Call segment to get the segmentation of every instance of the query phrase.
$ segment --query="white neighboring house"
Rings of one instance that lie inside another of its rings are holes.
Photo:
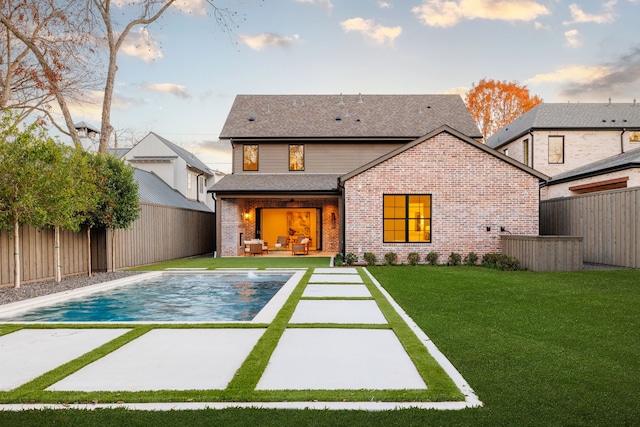
[[[640,185],[640,172],[637,159],[640,147],[640,104],[634,103],[541,103],[499,130],[487,140],[486,144],[506,155],[551,177],[541,190],[541,200],[562,197],[568,197],[591,192],[638,186]]]
[[[213,211],[216,207],[211,195],[207,195],[208,188],[225,175],[221,172],[212,170],[193,154],[168,140],[154,133],[150,132],[135,145],[129,149],[115,149],[109,150],[114,154],[125,159],[132,167],[152,173],[156,175],[172,188],[190,200],[205,204]]]

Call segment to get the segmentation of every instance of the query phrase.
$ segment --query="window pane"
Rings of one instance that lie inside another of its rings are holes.
[[[293,171],[298,170],[304,170],[304,145],[289,145],[289,170]]]
[[[385,195],[383,199],[384,203],[383,210],[384,214],[383,237],[385,242],[430,242],[431,238],[431,195]]]
[[[243,146],[243,170],[248,171],[258,171],[258,144],[247,144]]]
[[[548,143],[548,162],[551,164],[559,164],[564,163],[564,136],[549,136]]]

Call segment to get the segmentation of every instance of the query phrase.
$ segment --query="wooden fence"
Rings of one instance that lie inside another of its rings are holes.
[[[534,271],[573,271],[582,270],[583,266],[583,238],[574,236],[534,236],[502,235],[502,252],[507,255],[514,257],[519,261],[520,265]]]
[[[141,204],[140,218],[133,223],[131,228],[126,230],[116,230],[114,240],[110,230],[92,230],[91,242],[92,266],[93,271],[104,271],[137,266],[213,252],[215,244],[215,214],[211,213],[149,204]],[[23,283],[53,279],[55,272],[54,249],[54,232],[50,229],[37,229],[33,227],[21,227],[20,232],[21,279]],[[62,273],[63,277],[84,274],[88,271],[87,242],[86,232],[75,233],[61,230],[60,243]],[[0,285],[12,284],[14,269],[13,252],[13,234],[2,231],[0,235]],[[112,265],[111,247],[112,241],[115,248],[115,265]]]
[[[545,235],[572,235],[584,237],[584,261],[594,263],[636,268],[640,268],[640,188],[633,188],[594,193],[575,197],[549,200],[541,202],[540,211],[540,234]]]

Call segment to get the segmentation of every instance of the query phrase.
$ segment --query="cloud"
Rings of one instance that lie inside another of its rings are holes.
[[[392,8],[392,6],[389,2],[381,0],[379,0],[378,3],[378,7],[381,9],[387,9]]]
[[[206,0],[177,0],[172,6],[183,13],[189,14],[193,14],[202,16],[206,15],[207,11],[207,4],[208,4]]]
[[[464,20],[482,19],[512,21],[531,21],[542,15],[549,15],[549,11],[544,5],[532,0],[460,0],[456,1],[438,0],[423,0],[422,4],[411,9],[423,24],[434,27],[450,27],[456,25]]]
[[[563,68],[551,73],[538,75],[527,81],[533,83],[557,82],[561,83],[559,94],[563,97],[571,99],[598,99],[605,100],[610,97],[620,99],[640,97],[640,58],[640,47],[635,47],[629,54],[621,56],[612,62],[590,67],[582,66],[575,66]]]
[[[573,3],[569,7],[572,18],[572,21],[564,21],[563,24],[568,25],[576,23],[592,23],[603,24],[612,22],[615,18],[613,8],[616,4],[618,0],[607,0],[602,6],[602,11],[600,15],[585,13],[577,4]]]
[[[467,87],[461,86],[462,87],[457,87],[449,89],[443,92],[444,94],[455,95],[455,94],[459,95],[464,99],[471,88]]]
[[[332,0],[294,0],[298,3],[307,3],[319,6],[320,7],[326,11],[327,13],[331,13],[333,9],[333,5],[331,1]]]
[[[187,99],[191,97],[187,92],[185,86],[169,83],[152,83],[150,84],[145,84],[141,85],[141,89],[147,91],[163,93],[174,95],[180,98]]]
[[[392,27],[386,27],[375,24],[373,20],[369,20],[357,17],[346,20],[341,23],[342,28],[347,32],[353,31],[361,33],[362,35],[378,44],[393,44],[394,40],[402,33],[402,29],[400,26]]]
[[[163,53],[160,47],[150,36],[146,28],[134,28],[126,37],[121,47],[121,52],[130,56],[136,57],[146,62],[150,62],[163,57]]]
[[[581,45],[581,41],[579,38],[579,34],[578,30],[574,29],[567,31],[564,33],[566,40],[566,44],[570,47],[577,47]]]
[[[275,33],[263,33],[255,36],[245,35],[239,35],[238,39],[241,43],[245,44],[255,51],[260,51],[268,47],[272,47],[273,46],[287,49],[294,45],[299,41],[299,37],[297,34],[287,37],[281,36]]]

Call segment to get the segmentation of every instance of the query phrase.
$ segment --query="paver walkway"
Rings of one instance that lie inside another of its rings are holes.
[[[426,384],[392,329],[379,328],[388,322],[355,268],[317,268],[312,275],[257,385],[255,390],[360,390],[427,389]],[[227,328],[153,329],[48,387],[52,391],[113,391],[225,389],[266,329],[257,327],[244,329]],[[0,390],[9,391],[127,332],[125,328],[111,329],[23,329],[0,337]],[[318,407],[339,408],[390,409],[388,405],[371,405],[376,402],[321,402]],[[463,379],[459,376],[468,398],[466,402],[453,402],[453,407],[476,406],[480,403]],[[422,407],[438,407],[437,403],[417,402],[406,405]],[[276,404],[254,402],[252,406],[283,407]],[[316,407],[312,402],[300,402],[300,407]],[[392,408],[403,407],[403,402],[390,402]],[[329,326],[354,324],[357,328]],[[451,407],[451,403],[441,402],[443,407]],[[233,403],[228,406],[242,406],[246,404]],[[127,405],[137,407],[154,404]],[[218,407],[223,404],[217,403],[209,406]],[[459,375],[452,366],[454,376]],[[180,408],[177,403],[170,408]],[[162,403],[157,408],[167,407]]]

